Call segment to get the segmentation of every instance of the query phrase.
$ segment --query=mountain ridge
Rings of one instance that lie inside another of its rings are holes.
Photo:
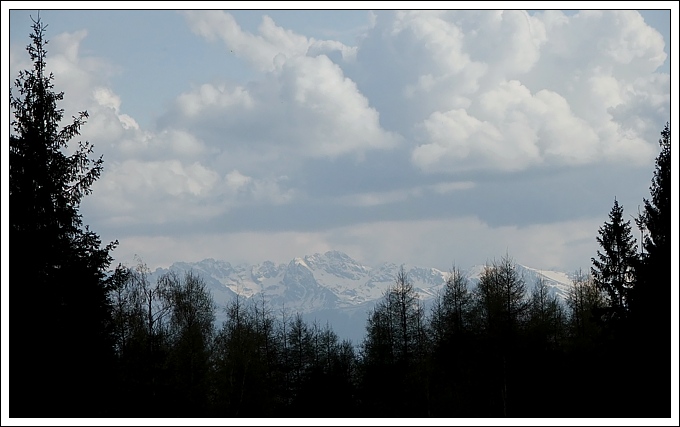
[[[285,309],[290,313],[299,313],[308,320],[327,321],[332,318],[343,325],[333,325],[340,336],[345,335],[356,341],[362,336],[367,313],[383,296],[385,291],[394,284],[397,273],[403,268],[422,302],[427,306],[444,287],[449,272],[430,267],[421,267],[408,264],[383,263],[375,267],[364,265],[343,252],[332,250],[327,252],[296,257],[287,263],[276,264],[270,260],[255,264],[242,263],[234,265],[226,261],[209,258],[196,262],[175,262],[167,268],[158,268],[151,273],[149,279],[153,280],[170,271],[181,274],[191,271],[198,274],[206,283],[218,308],[216,317],[219,322],[226,318],[223,310],[237,294],[247,300],[253,299],[259,301],[262,297],[274,309]],[[520,276],[524,278],[529,293],[539,278],[543,279],[554,294],[564,299],[571,281],[570,274],[548,270],[542,270],[515,264]],[[469,280],[470,290],[474,289],[484,268],[484,265],[475,265],[463,271]]]

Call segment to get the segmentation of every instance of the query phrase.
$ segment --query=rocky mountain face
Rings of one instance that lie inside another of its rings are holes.
[[[363,339],[368,312],[390,286],[394,285],[397,273],[403,268],[426,307],[443,287],[449,273],[438,269],[386,263],[376,267],[365,266],[340,251],[330,251],[323,254],[318,253],[293,259],[287,264],[278,264],[268,261],[253,265],[243,264],[234,266],[227,262],[210,259],[192,263],[176,262],[166,269],[160,268],[153,272],[149,279],[154,281],[163,274],[172,271],[182,274],[189,271],[197,274],[206,282],[218,307],[216,314],[218,325],[225,319],[224,308],[237,295],[249,299],[264,299],[276,314],[291,316],[298,312],[310,323],[316,321],[322,326],[328,321],[340,338],[350,338],[356,345]],[[517,265],[517,269],[530,291],[537,279],[543,279],[557,296],[564,297],[571,281],[569,275],[559,272],[539,270]],[[474,266],[466,271],[470,285],[470,289],[474,289],[484,266]]]

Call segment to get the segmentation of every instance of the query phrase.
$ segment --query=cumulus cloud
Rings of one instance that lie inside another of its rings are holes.
[[[400,138],[381,127],[378,111],[369,105],[368,99],[359,91],[354,82],[345,76],[341,67],[330,59],[328,54],[339,51],[343,59],[355,58],[356,50],[336,41],[308,38],[277,26],[271,18],[264,16],[257,36],[243,31],[230,14],[220,11],[186,13],[188,23],[193,31],[209,39],[221,39],[230,51],[243,57],[263,73],[260,79],[247,87],[232,87],[207,84],[183,94],[177,99],[175,111],[167,121],[178,121],[188,128],[205,126],[207,121],[220,117],[228,122],[222,124],[230,130],[232,146],[245,143],[239,135],[244,135],[249,144],[284,147],[295,150],[295,155],[315,158],[354,155],[360,158],[367,150],[395,148]],[[204,113],[209,116],[196,117]]]
[[[185,15],[192,31],[210,40],[221,40],[235,54],[245,59],[258,69],[262,71],[273,71],[276,67],[275,58],[280,55],[291,57],[305,54],[311,42],[306,37],[296,34],[290,30],[277,26],[271,18],[265,15],[258,29],[260,35],[255,35],[242,30],[232,15],[221,11],[186,11]]]
[[[296,58],[291,65],[283,68],[280,79],[285,96],[290,96],[288,100],[295,109],[290,125],[281,130],[289,135],[291,140],[305,141],[305,152],[314,157],[333,157],[349,153],[362,152],[372,149],[388,149],[394,147],[397,142],[396,136],[383,130],[380,125],[378,112],[369,106],[368,100],[358,91],[355,83],[343,76],[342,70],[325,56],[319,56],[314,58],[305,57]]]
[[[485,167],[511,171],[521,169],[536,155],[530,147],[526,150],[521,151],[505,143],[505,137],[494,124],[480,120],[470,115],[463,109],[456,109],[444,113],[436,112],[422,124],[427,142],[413,150],[413,162],[426,171],[437,171],[441,172],[456,171]]]
[[[332,40],[315,40],[310,45],[307,51],[307,56],[312,56],[325,55],[329,57],[333,56],[335,53],[339,53],[342,60],[348,62],[356,60],[357,47],[353,47],[347,46],[340,42]]]
[[[597,161],[603,154],[598,148],[604,148],[598,135],[585,120],[575,116],[566,100],[557,93],[544,89],[533,95],[519,81],[503,82],[496,88],[480,95],[478,112],[475,117],[462,109],[433,113],[423,124],[424,140],[429,141],[413,150],[413,161],[425,171],[458,171],[468,169],[486,168],[511,171],[524,169],[540,163],[577,165]],[[636,140],[625,153],[632,160],[639,160],[640,151],[647,155],[648,147],[644,141]]]
[[[94,184],[93,193],[87,200],[87,211],[107,225],[136,225],[142,223],[161,224],[176,221],[189,221],[193,219],[209,217],[219,213],[219,207],[208,205],[201,203],[215,188],[219,180],[218,174],[197,162],[186,165],[177,160],[151,161],[141,161],[132,159],[119,163],[109,164],[101,179]]]
[[[67,32],[58,34],[51,38],[48,47],[47,71],[54,73],[58,86],[57,91],[63,91],[66,95],[61,103],[60,107],[65,109],[65,117],[69,117],[90,104],[93,96],[93,90],[96,86],[101,85],[120,72],[120,67],[101,57],[90,55],[82,55],[80,51],[82,42],[87,36],[87,30],[80,30],[71,33]]]
[[[190,118],[194,118],[207,111],[216,109],[220,110],[235,109],[251,109],[254,103],[249,93],[245,88],[238,86],[231,91],[223,85],[215,86],[207,83],[192,91],[181,94],[176,100],[176,104],[181,110],[184,115]]]
[[[220,40],[226,45],[230,52],[246,60],[257,69],[264,72],[270,72],[280,67],[287,59],[300,56],[309,56],[328,55],[337,52],[343,60],[350,61],[356,57],[356,47],[347,46],[337,40],[318,40],[301,35],[277,25],[271,17],[264,15],[260,24],[257,35],[244,31],[238,24],[231,14],[220,11],[186,11],[185,15],[192,31],[210,40]]]
[[[668,116],[669,76],[655,72],[665,59],[663,39],[657,31],[645,24],[640,14],[634,11],[587,11],[568,16],[558,11],[537,12],[532,16],[522,11],[419,11],[409,12],[381,13],[377,24],[365,45],[359,46],[358,59],[367,62],[370,57],[362,55],[362,49],[387,52],[375,58],[386,63],[376,67],[400,93],[412,120],[410,130],[402,125],[405,133],[412,132],[414,144],[411,157],[414,165],[427,172],[455,172],[490,169],[516,171],[543,165],[576,165],[606,161],[648,164],[655,154],[654,131]],[[388,117],[390,106],[385,105],[380,112]],[[642,124],[655,123],[653,132]],[[405,114],[397,113],[401,119],[409,119]],[[390,66],[407,70],[391,71]]]

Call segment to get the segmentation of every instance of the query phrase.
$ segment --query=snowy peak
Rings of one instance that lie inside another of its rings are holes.
[[[274,307],[282,307],[303,313],[309,313],[317,310],[350,308],[372,303],[380,299],[388,288],[394,285],[398,272],[403,268],[419,296],[424,301],[431,300],[443,288],[449,273],[433,268],[387,263],[372,268],[361,263],[339,250],[293,258],[288,264],[276,264],[270,261],[252,265],[243,264],[234,266],[228,262],[208,259],[193,263],[176,262],[167,269],[158,269],[153,273],[154,279],[167,271],[183,272],[192,271],[200,275],[206,282],[211,290],[218,306],[224,306],[237,294],[246,298],[263,297]],[[535,269],[517,264],[516,268],[526,284],[529,293],[538,279],[544,280],[554,294],[564,298],[571,283],[571,276],[560,272]],[[486,266],[476,265],[464,272],[469,279],[470,289],[474,288]]]
[[[370,273],[370,268],[362,265],[358,262],[342,252],[336,251],[329,251],[323,254],[315,253],[317,254],[305,256],[304,260],[311,269],[316,270],[322,270],[327,273],[338,277],[353,280],[358,280]]]
[[[541,270],[528,267],[519,264],[520,271],[524,274],[524,278],[530,293],[538,280],[543,280],[552,292],[563,299],[566,298],[569,289],[572,283],[573,276],[566,273],[547,270]]]
[[[419,297],[425,304],[429,304],[443,288],[450,272],[404,264],[386,263],[373,267],[366,266],[341,251],[329,251],[294,258],[286,264],[279,264],[269,261],[251,265],[245,264],[233,265],[228,262],[211,259],[205,259],[199,262],[176,262],[166,269],[158,269],[150,275],[149,280],[154,281],[163,274],[172,271],[181,275],[190,271],[200,276],[206,283],[218,308],[216,315],[218,324],[227,319],[224,308],[238,295],[244,298],[259,301],[262,297],[276,313],[291,315],[297,312],[306,317],[307,321],[331,322],[337,332],[358,342],[363,336],[367,312],[382,298],[388,288],[394,286],[399,271],[403,268]],[[519,276],[525,280],[527,293],[530,294],[537,280],[542,279],[556,296],[564,298],[571,283],[571,277],[565,273],[536,269],[516,264]],[[462,273],[469,279],[469,289],[473,290],[484,270],[485,265],[475,265]]]

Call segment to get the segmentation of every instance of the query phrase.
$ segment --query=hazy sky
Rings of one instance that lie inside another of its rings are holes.
[[[81,133],[104,158],[104,173],[80,206],[85,222],[107,242],[118,238],[115,260],[132,265],[136,253],[152,268],[211,257],[232,262],[287,261],[295,257],[336,248],[371,266],[384,261],[449,269],[454,262],[464,268],[508,254],[520,263],[542,269],[588,270],[598,248],[595,238],[617,197],[629,219],[649,193],[660,132],[670,116],[670,11],[377,11],[223,10],[167,11],[114,11],[41,10],[40,17],[48,26],[48,70],[54,72],[56,89],[64,92],[65,118],[85,108],[91,116]],[[30,65],[26,47],[34,10],[9,12],[9,79]],[[652,2],[648,7],[668,7],[669,2]]]

